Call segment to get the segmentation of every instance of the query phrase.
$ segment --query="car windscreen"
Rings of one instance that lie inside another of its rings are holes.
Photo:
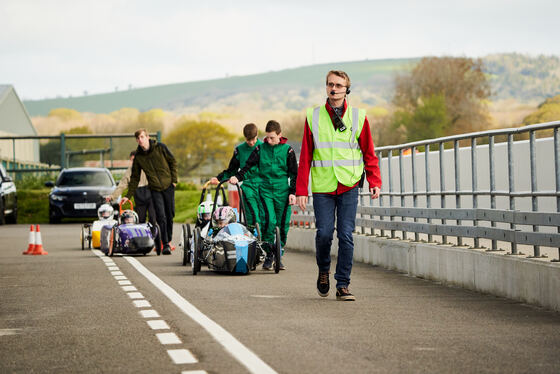
[[[57,182],[57,186],[62,187],[89,186],[93,186],[112,187],[113,183],[108,173],[104,171],[75,171],[71,172],[63,172],[60,176]]]

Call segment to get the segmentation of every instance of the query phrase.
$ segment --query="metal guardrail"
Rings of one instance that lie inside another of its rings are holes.
[[[520,255],[517,245],[530,245],[534,249],[531,257],[542,258],[540,246],[558,248],[558,258],[551,261],[560,261],[560,139],[559,135],[560,121],[514,128],[493,130],[452,136],[376,148],[376,153],[380,161],[384,159],[387,169],[381,196],[376,202],[368,200],[370,205],[366,205],[367,189],[360,191],[356,231],[363,234],[377,234],[391,238],[411,239],[419,242],[422,235],[427,237],[427,242],[434,242],[437,235],[442,243],[449,243],[450,236],[458,246],[464,245],[464,238],[472,238],[473,248],[481,248],[480,240],[491,240],[490,251],[499,251],[497,243],[508,243],[511,255]],[[553,163],[555,190],[542,190],[537,187],[537,179],[536,134],[545,130],[553,131],[552,154],[546,156],[545,163]],[[525,171],[530,178],[530,190],[515,191],[514,160],[514,135],[529,134],[529,169]],[[306,212],[302,212],[296,207],[291,224],[301,227],[310,227],[314,221],[311,196]],[[506,136],[506,162],[496,166],[495,155],[495,140],[496,136]],[[461,163],[459,142],[470,142],[470,165],[466,169]],[[496,173],[497,167],[507,170],[507,190],[497,190],[496,185]],[[539,211],[539,199],[545,197],[554,198],[556,212]],[[482,138],[488,142],[482,146],[488,147],[488,164],[480,165],[478,159],[482,145],[477,145],[477,140]],[[480,189],[478,179],[483,166],[488,169],[489,189]],[[519,198],[531,198],[531,211],[520,211],[515,207]],[[504,197],[508,199],[509,210],[496,209],[496,197]],[[470,173],[471,189],[461,189],[461,174]],[[437,145],[437,168],[429,163],[434,156],[429,147]],[[489,198],[489,207],[479,207],[479,197]],[[422,156],[424,163],[424,174],[419,173],[418,160]],[[393,181],[394,163],[398,165],[398,183]],[[405,151],[410,151],[408,165],[404,166]],[[445,145],[453,145],[452,152],[445,152]],[[469,197],[471,206],[467,208],[462,206]],[[439,180],[439,188],[432,188],[432,183]],[[418,182],[423,182],[424,190],[418,189]],[[431,176],[435,168],[439,175]],[[439,198],[439,206],[435,206],[435,199]],[[449,197],[455,197],[453,205]]]
[[[134,138],[133,134],[98,134],[94,135],[90,134],[68,134],[62,133],[59,135],[48,135],[40,136],[36,135],[22,136],[1,136],[0,140],[12,140],[13,160],[9,163],[16,166],[25,165],[24,162],[17,159],[16,150],[16,141],[23,140],[59,139],[61,148],[60,165],[53,167],[41,167],[31,166],[35,163],[28,163],[25,168],[15,167],[7,168],[8,173],[17,173],[55,172],[67,168],[69,155],[76,154],[101,153],[109,153],[110,166],[108,168],[111,170],[116,170],[127,169],[122,167],[114,167],[113,162],[113,138]],[[67,150],[66,143],[66,139],[95,139],[93,138],[109,139],[109,148],[101,150],[85,150],[73,151]],[[161,141],[161,132],[159,131],[148,135],[155,137],[157,141]]]

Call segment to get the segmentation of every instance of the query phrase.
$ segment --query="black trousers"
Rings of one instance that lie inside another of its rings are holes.
[[[158,191],[150,190],[151,193],[156,215],[156,219],[161,231],[161,238],[164,245],[166,245],[172,240],[173,220],[175,214],[174,191],[174,187],[172,183],[165,191]]]
[[[135,211],[137,212],[139,219],[139,223],[146,223],[146,213],[148,213],[149,222],[155,225],[156,221],[156,214],[152,198],[151,192],[147,186],[143,187],[138,187],[135,192],[134,196],[135,204]]]

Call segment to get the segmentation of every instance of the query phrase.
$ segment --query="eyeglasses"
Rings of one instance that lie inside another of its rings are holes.
[[[334,88],[339,89],[347,87],[345,86],[337,83],[337,84],[331,82],[327,83],[327,85],[329,88]]]

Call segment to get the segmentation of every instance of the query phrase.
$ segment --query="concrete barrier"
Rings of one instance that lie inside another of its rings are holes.
[[[488,252],[481,250],[445,245],[407,241],[354,234],[355,249],[353,261],[366,263],[405,273],[409,275],[441,282],[447,284],[504,297],[560,311],[560,263],[552,263],[547,259],[541,260]],[[291,227],[286,245],[288,249],[315,252],[315,230]],[[337,254],[337,241],[335,236],[331,252],[333,256]]]

